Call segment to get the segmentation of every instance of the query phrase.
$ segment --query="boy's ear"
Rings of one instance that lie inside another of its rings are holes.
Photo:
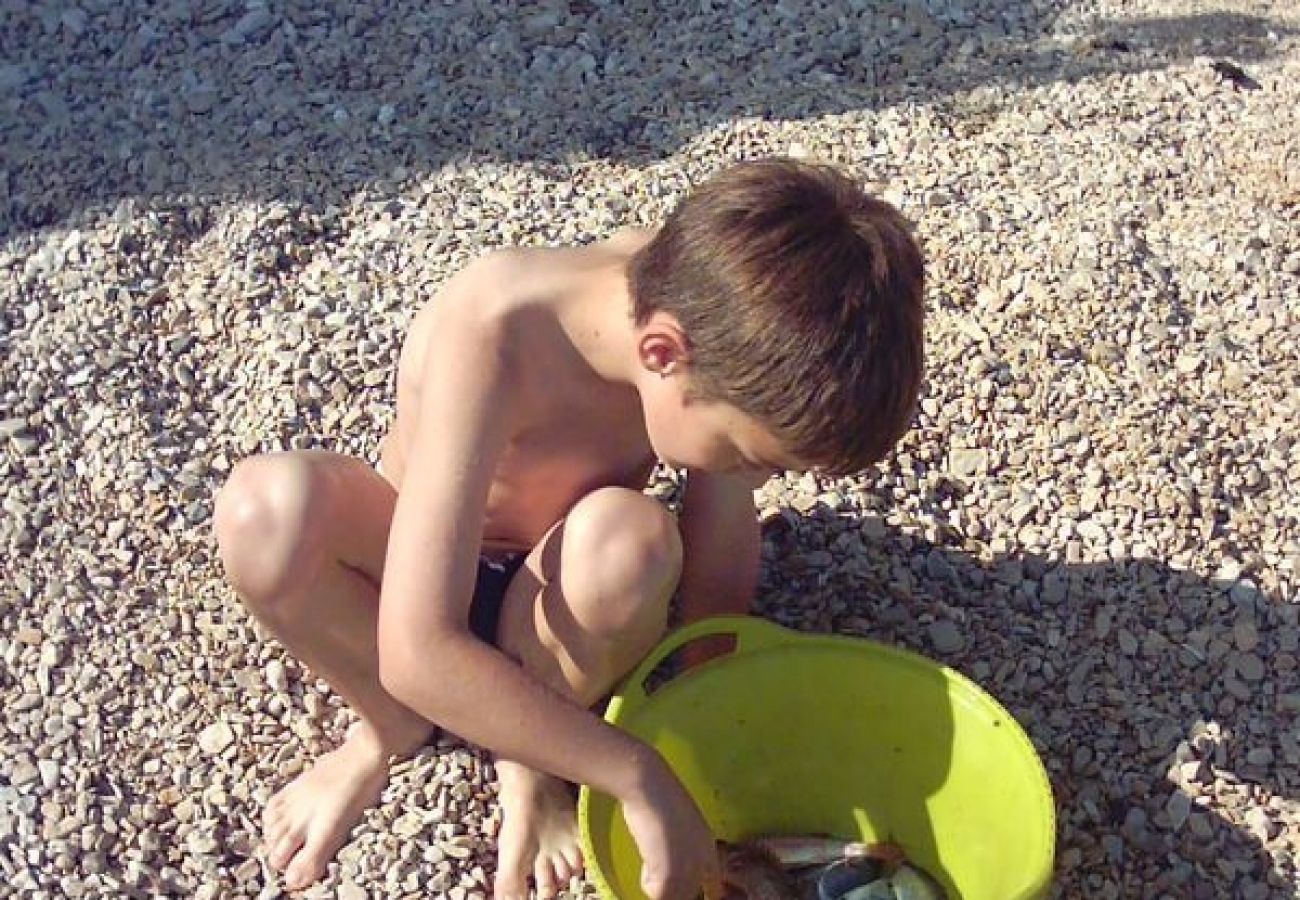
[[[671,314],[655,311],[642,327],[637,340],[638,353],[641,364],[647,369],[664,377],[683,371],[689,360],[688,346],[685,334],[678,321]]]

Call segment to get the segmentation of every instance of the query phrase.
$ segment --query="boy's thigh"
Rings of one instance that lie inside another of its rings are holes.
[[[324,450],[298,450],[265,454],[242,461],[223,490],[235,495],[234,504],[266,511],[269,520],[318,544],[317,549],[353,568],[378,585],[381,580],[397,493],[383,475],[359,458]]]

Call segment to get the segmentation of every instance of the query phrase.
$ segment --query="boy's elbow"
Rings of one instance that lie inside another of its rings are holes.
[[[381,687],[395,700],[429,718],[435,720],[440,717],[441,707],[439,692],[430,690],[431,685],[447,684],[447,680],[438,669],[439,662],[427,652],[417,652],[412,641],[406,640],[381,641],[378,650],[378,674]]]
[[[414,682],[408,670],[410,665],[393,649],[386,650],[381,644],[378,660],[378,672],[380,684],[386,693],[405,705],[410,706],[409,686]]]

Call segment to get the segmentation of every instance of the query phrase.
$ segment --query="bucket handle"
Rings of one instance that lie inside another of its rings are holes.
[[[761,649],[788,644],[800,639],[796,632],[758,617],[742,615],[723,615],[702,619],[675,630],[654,647],[637,668],[628,676],[617,694],[612,698],[607,711],[607,718],[611,718],[621,707],[641,705],[647,698],[645,683],[650,674],[669,656],[686,645],[703,638],[722,636],[733,636],[737,642],[729,657]],[[712,664],[711,660],[701,667]]]

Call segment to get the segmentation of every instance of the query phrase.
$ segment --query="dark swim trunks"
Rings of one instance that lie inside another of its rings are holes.
[[[526,559],[526,554],[515,553],[491,558],[484,556],[479,557],[475,586],[470,609],[470,630],[480,639],[492,645],[496,643],[504,597],[511,581]]]

